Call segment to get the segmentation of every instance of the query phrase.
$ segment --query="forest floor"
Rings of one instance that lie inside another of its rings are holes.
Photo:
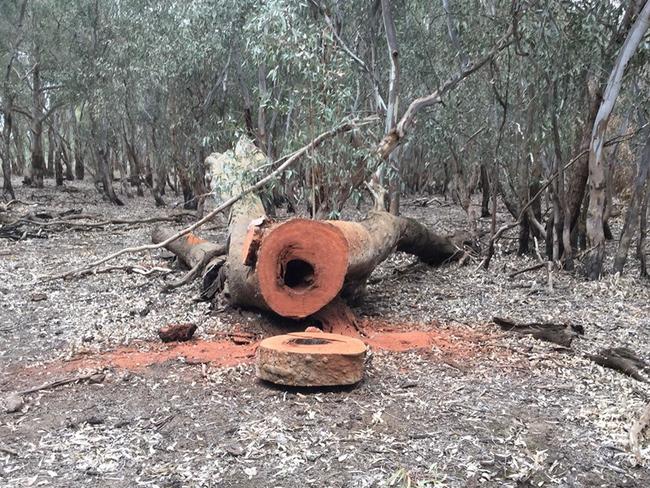
[[[15,413],[0,412],[0,486],[214,487],[561,486],[650,487],[650,442],[643,443],[641,464],[630,452],[628,430],[650,399],[649,385],[595,364],[584,355],[608,347],[628,347],[647,359],[650,354],[650,283],[639,278],[633,258],[625,275],[588,283],[578,275],[555,272],[551,289],[544,269],[509,278],[510,273],[534,264],[536,258],[515,256],[516,240],[503,240],[489,271],[477,270],[478,262],[434,268],[418,265],[407,255],[394,255],[373,273],[365,300],[355,308],[373,345],[364,381],[353,388],[314,390],[275,388],[254,379],[254,340],[290,328],[289,323],[278,327],[254,312],[239,311],[192,300],[199,292],[196,284],[161,294],[164,281],[182,276],[164,249],[120,258],[116,263],[173,268],[171,274],[146,276],[118,271],[65,281],[46,281],[42,277],[74,268],[127,246],[149,243],[153,224],[79,230],[42,226],[40,236],[17,241],[0,239],[0,398],[52,381],[100,371],[91,379],[25,395],[25,404]],[[156,208],[149,197],[127,200],[125,208],[106,204],[90,184],[73,182],[64,193],[49,186],[40,191],[17,186],[19,199],[38,206],[14,206],[13,212],[59,212],[78,208],[98,221],[110,218],[144,218],[178,212],[178,207]],[[584,326],[585,332],[568,349],[501,330],[490,321],[494,315],[524,321],[550,321]],[[407,199],[402,212],[445,232],[465,227],[466,219],[461,209],[435,196],[423,206],[422,199]],[[197,324],[196,340],[180,345],[162,345],[156,334],[161,325],[189,322]],[[214,241],[224,239],[225,217],[199,232]],[[346,217],[357,218],[362,214],[352,209]],[[616,236],[621,222],[613,222]]]

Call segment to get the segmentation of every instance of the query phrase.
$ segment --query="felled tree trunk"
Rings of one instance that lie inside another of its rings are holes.
[[[366,281],[377,265],[397,250],[415,255],[430,264],[439,264],[461,258],[463,250],[449,238],[438,235],[414,219],[396,216],[384,211],[371,211],[367,218],[359,222],[294,219],[278,223],[268,220],[260,198],[252,193],[233,205],[230,218],[227,260],[219,257],[209,261],[203,273],[203,288],[224,292],[233,306],[250,307],[273,312],[281,316],[298,319],[317,313],[340,295],[345,298],[358,296],[364,290]],[[191,257],[197,253],[196,246],[207,246],[204,240],[194,245],[189,237],[172,243],[166,247],[190,266],[197,261]],[[250,168],[256,156],[249,152],[244,165]],[[243,157],[239,147],[235,152],[235,159],[240,161]],[[383,201],[383,195],[377,196],[378,201]],[[165,236],[157,236],[157,242]]]

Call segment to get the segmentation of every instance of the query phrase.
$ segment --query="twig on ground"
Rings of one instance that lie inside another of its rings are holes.
[[[191,269],[181,278],[168,283],[163,287],[163,291],[169,291],[178,288],[191,282],[198,276],[207,263],[207,261],[203,260],[198,263]]]
[[[17,457],[19,457],[19,453],[16,451],[6,446],[2,445],[0,445],[0,452],[3,452],[10,455]]]
[[[26,202],[16,199],[12,200],[11,200],[6,203],[0,203],[0,212],[5,212],[9,210],[12,206],[17,205],[31,206],[35,206],[38,204],[34,203]]]
[[[533,265],[518,271],[509,274],[508,277],[512,279],[513,278],[519,275],[530,271],[534,271],[542,268],[546,265],[543,263],[539,263],[534,265]]]
[[[15,222],[21,222],[27,224],[32,224],[45,227],[52,226],[64,226],[74,230],[80,230],[98,228],[102,228],[111,225],[133,225],[154,223],[161,222],[175,222],[186,216],[195,216],[194,212],[187,211],[167,216],[144,218],[146,219],[113,219],[97,222],[81,223],[75,221],[88,217],[77,215],[62,219],[47,221],[42,221],[27,217],[20,218]]]
[[[104,268],[96,269],[88,269],[81,272],[78,276],[84,276],[94,274],[108,273],[114,271],[125,271],[128,273],[136,273],[145,276],[149,276],[155,273],[167,274],[172,272],[172,269],[161,267],[155,267],[147,268],[136,265],[116,265],[112,266],[108,266]]]
[[[17,392],[16,391],[16,395],[22,396],[41,391],[55,388],[69,384],[78,382],[88,380],[99,373],[101,371],[93,371],[87,374],[53,381],[45,383],[41,385]]]
[[[157,249],[161,248],[198,228],[208,222],[216,215],[231,207],[235,203],[245,196],[263,187],[274,178],[292,165],[304,154],[320,145],[324,141],[344,132],[347,132],[362,125],[366,125],[378,121],[378,117],[370,117],[363,119],[345,122],[326,132],[322,133],[308,144],[297,151],[283,163],[265,177],[229,199],[207,214],[201,219],[160,243],[137,246],[122,249],[82,267],[64,273],[41,277],[45,280],[52,280],[77,277],[89,270],[125,254]]]

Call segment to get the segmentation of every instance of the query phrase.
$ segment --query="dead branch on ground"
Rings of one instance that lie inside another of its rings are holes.
[[[526,335],[530,335],[537,339],[557,344],[564,347],[569,348],[573,340],[579,335],[584,335],[584,328],[578,324],[568,324],[541,322],[523,323],[518,323],[510,319],[497,317],[493,317],[493,322],[498,325],[504,330]]]

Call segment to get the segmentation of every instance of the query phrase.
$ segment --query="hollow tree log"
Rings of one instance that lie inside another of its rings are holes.
[[[241,262],[247,262],[248,277],[255,275],[258,281],[258,289],[266,307],[285,317],[301,318],[314,314],[340,294],[347,298],[357,298],[364,290],[366,281],[376,266],[397,250],[415,255],[430,264],[438,264],[460,257],[462,251],[448,238],[437,235],[415,220],[374,211],[361,222],[333,221],[317,221],[302,219],[293,219],[277,225],[262,225],[249,228],[247,245],[239,250]]]
[[[366,281],[376,266],[397,250],[415,255],[427,263],[435,265],[458,259],[463,255],[462,245],[457,245],[449,238],[438,235],[416,220],[392,215],[384,211],[371,211],[367,218],[359,222],[294,219],[279,223],[270,221],[266,216],[261,200],[257,195],[249,194],[231,207],[227,260],[217,256],[205,266],[203,277],[204,296],[222,290],[233,306],[249,307],[272,311],[284,317],[303,318],[314,314],[330,303],[338,296],[357,298],[364,289]],[[263,155],[249,142],[239,141],[231,167],[250,168],[262,161]],[[187,238],[183,244],[166,247],[188,263],[194,251]]]

